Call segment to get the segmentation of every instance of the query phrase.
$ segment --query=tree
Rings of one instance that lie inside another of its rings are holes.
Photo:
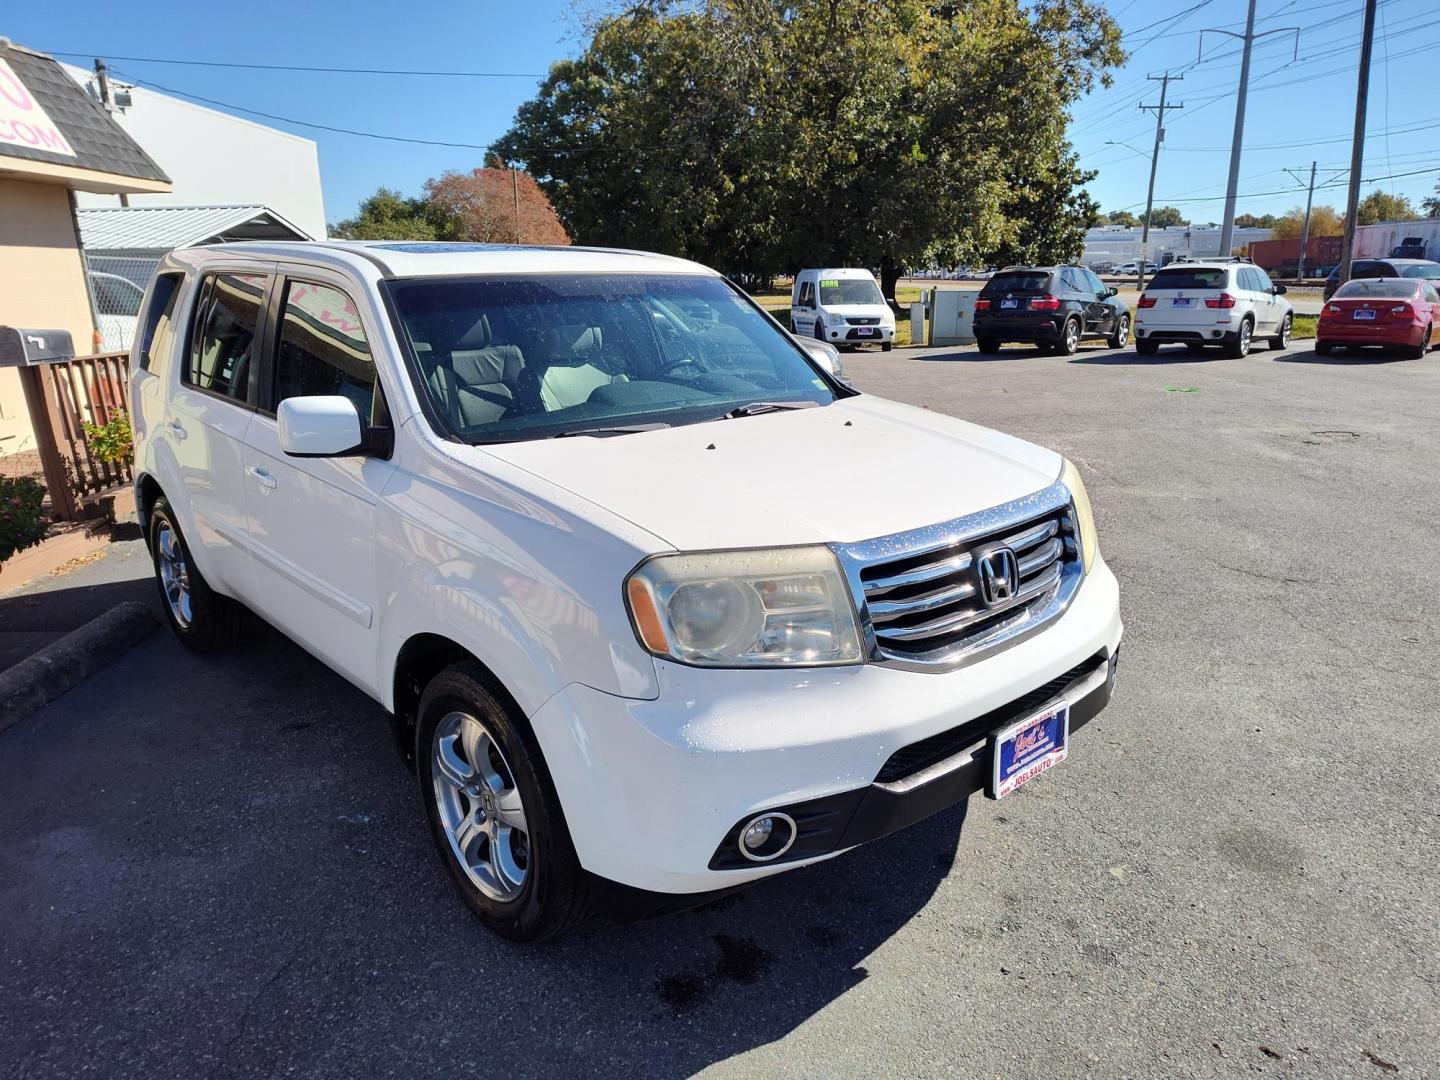
[[[332,238],[355,240],[398,240],[419,241],[441,239],[449,224],[426,200],[407,198],[392,189],[382,187],[361,203],[356,217],[328,226],[328,233]]]
[[[1234,225],[1239,228],[1263,228],[1274,229],[1278,218],[1272,214],[1259,215],[1249,214],[1237,215],[1234,221]]]
[[[1334,207],[1326,205],[1316,205],[1312,207],[1309,233],[1310,237],[1331,236],[1340,236],[1343,231],[1343,218]],[[1304,209],[1300,207],[1293,207],[1284,214],[1277,218],[1273,227],[1273,239],[1300,239],[1304,230]]]
[[[1437,182],[1433,195],[1425,197],[1422,201],[1422,208],[1426,215],[1433,218],[1440,217],[1440,182]]]
[[[566,229],[580,242],[654,249],[709,262],[739,277],[761,280],[782,269],[836,265],[878,266],[888,296],[902,266],[991,262],[1010,252],[1048,261],[1077,256],[1095,209],[1065,134],[1067,107],[1120,61],[1119,31],[1096,0],[974,0],[966,5],[932,5],[912,0],[641,0],[597,21],[579,58],[558,63],[494,148],[509,163],[523,163],[549,195]]]
[[[1139,218],[1131,212],[1123,210],[1118,210],[1102,216],[1105,224],[1134,228],[1138,228],[1141,223]]]
[[[528,173],[486,167],[463,173],[450,171],[425,183],[427,204],[451,223],[446,238],[479,243],[517,243],[543,245],[568,245],[569,239],[546,195]]]
[[[1407,197],[1394,195],[1377,188],[1359,202],[1356,217],[1356,225],[1367,225],[1390,221],[1400,221],[1414,218],[1418,215],[1413,205]]]
[[[1150,217],[1150,225],[1152,229],[1182,226],[1188,224],[1188,220],[1180,210],[1172,206],[1153,208]],[[1142,214],[1141,223],[1143,224],[1144,218]]]

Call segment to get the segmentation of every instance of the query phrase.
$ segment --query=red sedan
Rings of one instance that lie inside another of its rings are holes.
[[[1373,346],[1402,349],[1411,358],[1420,358],[1440,337],[1440,294],[1433,283],[1423,278],[1354,279],[1343,285],[1325,305],[1318,321],[1315,349],[1316,354],[1326,355],[1336,348]]]

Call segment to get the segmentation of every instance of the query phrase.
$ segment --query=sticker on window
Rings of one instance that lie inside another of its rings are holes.
[[[823,279],[819,281],[820,288],[838,288],[840,283],[838,279]]]

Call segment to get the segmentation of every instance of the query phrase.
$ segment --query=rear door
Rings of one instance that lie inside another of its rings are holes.
[[[815,317],[815,280],[814,276],[804,275],[799,283],[794,308],[791,319],[797,333],[803,335],[813,334]]]
[[[1108,289],[1093,272],[1083,269],[1075,271],[1082,287],[1091,299],[1090,304],[1095,313],[1094,330],[1097,334],[1108,335],[1114,330],[1115,311],[1109,302]]]
[[[185,504],[181,514],[189,545],[208,581],[222,592],[253,604],[256,591],[253,565],[250,554],[243,481],[244,442],[255,408],[263,305],[273,274],[253,265],[233,270],[216,269],[203,275],[183,365],[165,411],[161,436],[173,452]]]

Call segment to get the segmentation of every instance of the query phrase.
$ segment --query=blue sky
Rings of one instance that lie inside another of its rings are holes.
[[[507,128],[517,105],[529,98],[552,60],[577,51],[581,33],[572,0],[528,0],[524,3],[426,0],[404,5],[366,0],[252,3],[208,6],[202,19],[180,17],[174,3],[131,0],[120,17],[114,3],[68,2],[9,6],[0,34],[82,65],[95,55],[261,63],[514,73],[502,78],[416,77],[242,70],[111,59],[116,73],[151,85],[311,123],[429,140],[486,145]],[[1133,56],[1111,87],[1076,104],[1071,133],[1084,165],[1100,171],[1090,188],[1105,209],[1143,208],[1154,122],[1137,104],[1157,100],[1158,87],[1144,78],[1168,69],[1186,76],[1171,92],[1187,108],[1170,114],[1156,185],[1157,205],[1174,202],[1196,221],[1219,220],[1222,210],[1239,66],[1239,42],[1217,35],[1198,36],[1206,26],[1243,30],[1246,0],[1108,0]],[[1282,170],[1320,161],[1320,180],[1339,177],[1316,201],[1343,206],[1363,0],[1258,0],[1257,30],[1302,27],[1297,61],[1293,34],[1276,34],[1255,44],[1241,175],[1240,212],[1280,212],[1303,201],[1304,191]],[[1366,184],[1419,198],[1432,190],[1440,171],[1440,101],[1431,64],[1440,53],[1440,25],[1435,0],[1382,0],[1372,74],[1365,176],[1392,178]],[[416,193],[427,177],[480,164],[483,151],[380,141],[251,116],[317,140],[329,220],[348,216],[361,198],[381,185]]]

